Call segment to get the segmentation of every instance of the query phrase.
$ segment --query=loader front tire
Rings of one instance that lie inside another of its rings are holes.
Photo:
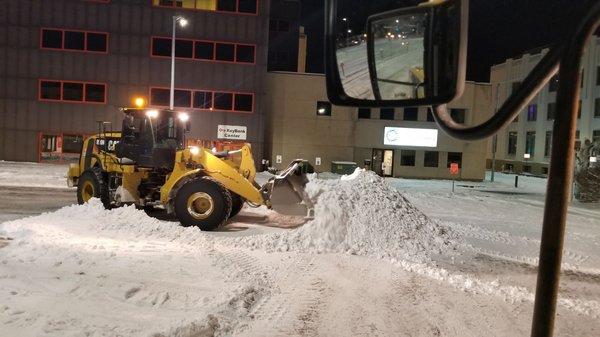
[[[82,204],[86,203],[93,198],[99,198],[106,209],[110,209],[110,203],[103,172],[98,168],[93,168],[83,172],[78,180],[77,193],[78,204]]]
[[[215,180],[209,177],[198,177],[187,182],[179,189],[175,197],[174,207],[176,216],[184,227],[195,226],[204,231],[211,231],[216,229],[226,222],[230,215],[232,208],[232,197],[228,190],[221,184]]]
[[[232,201],[232,209],[229,218],[233,218],[234,217],[240,212],[243,207],[244,203],[244,199],[236,193],[230,192],[231,193]]]

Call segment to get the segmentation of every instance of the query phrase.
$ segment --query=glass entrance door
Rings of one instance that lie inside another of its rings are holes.
[[[373,149],[372,161],[371,168],[375,173],[383,177],[389,177],[393,176],[393,162],[394,152],[393,150]]]

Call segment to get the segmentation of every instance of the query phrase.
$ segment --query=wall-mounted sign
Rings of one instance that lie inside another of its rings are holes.
[[[281,164],[282,162],[282,155],[277,155],[276,158],[276,162],[277,164]]]
[[[218,139],[239,140],[247,140],[247,126],[238,126],[222,125],[218,125]]]
[[[322,165],[321,164],[321,159],[320,157],[316,157],[315,161],[315,165],[318,166]]]
[[[438,130],[436,129],[403,128],[399,127],[385,127],[384,134],[384,145],[397,146],[427,147],[435,148],[438,144]]]

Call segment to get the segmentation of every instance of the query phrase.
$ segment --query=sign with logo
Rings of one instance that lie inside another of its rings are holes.
[[[222,125],[218,125],[218,139],[239,140],[247,140],[247,126],[238,126]]]
[[[451,175],[458,175],[460,171],[459,164],[457,163],[451,163],[450,167],[450,171]]]
[[[438,144],[438,130],[436,129],[403,128],[399,127],[385,127],[384,134],[384,145],[397,146],[427,147],[435,148]]]

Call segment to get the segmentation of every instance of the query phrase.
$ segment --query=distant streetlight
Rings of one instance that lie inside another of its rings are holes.
[[[174,108],[175,75],[175,60],[176,52],[175,54],[176,44],[176,28],[178,23],[182,28],[187,26],[188,22],[186,19],[180,16],[172,16],[172,44],[171,67],[171,75],[170,98],[170,109],[173,110]]]
[[[342,21],[347,22],[347,18],[343,17],[345,18],[342,18]]]

